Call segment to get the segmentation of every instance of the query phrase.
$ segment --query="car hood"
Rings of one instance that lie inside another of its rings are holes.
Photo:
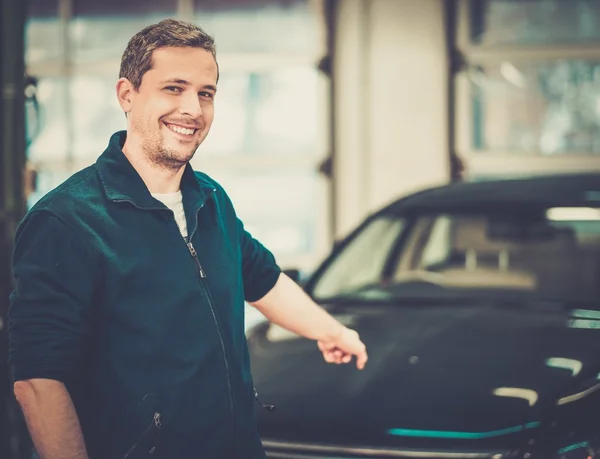
[[[352,444],[402,445],[406,446],[459,444],[497,446],[523,435],[521,429],[536,428],[544,412],[584,378],[596,378],[599,369],[600,351],[600,313],[557,305],[446,304],[405,304],[383,305],[372,304],[337,306],[329,311],[346,325],[357,330],[367,346],[370,359],[362,372],[352,365],[332,365],[324,362],[314,342],[300,338],[276,326],[265,324],[256,328],[249,338],[254,381],[263,403],[275,404],[275,412],[259,411],[259,426],[263,437],[292,441]]]

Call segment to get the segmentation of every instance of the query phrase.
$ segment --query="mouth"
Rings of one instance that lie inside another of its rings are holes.
[[[163,122],[168,129],[178,134],[187,138],[190,138],[194,136],[198,130],[197,128],[191,127],[182,126],[180,125]]]

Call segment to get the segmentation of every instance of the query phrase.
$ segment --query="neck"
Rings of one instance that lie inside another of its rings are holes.
[[[132,139],[128,136],[122,149],[124,154],[142,179],[150,193],[158,193],[160,194],[173,193],[180,191],[181,180],[185,169],[185,165],[177,169],[170,169],[154,163],[148,159],[140,144]]]

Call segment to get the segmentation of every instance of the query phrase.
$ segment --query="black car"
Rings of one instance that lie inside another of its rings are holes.
[[[276,405],[275,411],[259,410],[259,429],[269,458],[325,458],[329,459],[409,457],[418,458],[600,458],[600,173],[451,184],[410,195],[369,216],[350,236],[340,243],[304,285],[307,292],[343,323],[357,330],[369,350],[369,360],[363,372],[350,365],[327,365],[314,344],[265,321],[248,331],[254,380],[262,403]]]

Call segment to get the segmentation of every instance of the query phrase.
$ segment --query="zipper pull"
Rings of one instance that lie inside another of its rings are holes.
[[[159,429],[162,427],[161,414],[157,412],[154,415],[154,422],[155,426]]]
[[[191,242],[187,242],[187,246],[192,256],[196,262],[200,276],[203,280],[207,277],[206,274],[203,269],[197,256],[197,253]]]
[[[254,397],[257,403],[268,411],[271,412],[272,412],[275,410],[275,406],[273,405],[265,405],[260,399],[257,391],[254,387]]]
[[[187,245],[190,252],[193,257],[196,258],[197,256],[197,254],[194,247],[193,246],[191,242],[188,242]]]

